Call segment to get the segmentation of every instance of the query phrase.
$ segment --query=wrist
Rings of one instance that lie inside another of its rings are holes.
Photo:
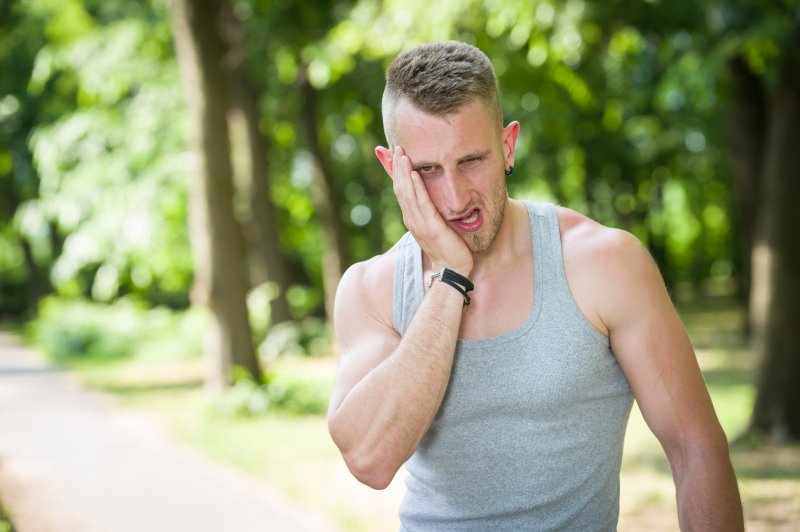
[[[431,274],[428,284],[429,289],[435,281],[448,285],[462,295],[463,299],[463,306],[468,307],[472,301],[468,293],[474,290],[474,286],[470,279],[450,268],[445,267],[440,270]]]
[[[472,263],[466,264],[467,263],[462,264],[442,261],[444,262],[438,262],[430,264],[433,272],[441,272],[444,267],[455,272],[465,277],[469,277],[471,273],[472,269]]]

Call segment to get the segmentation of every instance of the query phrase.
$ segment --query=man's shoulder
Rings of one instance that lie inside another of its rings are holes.
[[[360,306],[370,315],[389,325],[391,324],[391,314],[394,280],[395,265],[398,249],[398,243],[385,252],[369,259],[352,264],[344,274],[337,289],[336,302],[337,308],[349,314],[354,304]]]
[[[573,295],[587,316],[597,317],[591,322],[603,332],[612,324],[619,321],[619,316],[628,316],[639,311],[639,304],[651,296],[663,284],[655,264],[647,250],[636,237],[627,231],[607,227],[575,211],[559,207],[558,211],[565,270]]]
[[[608,261],[617,262],[621,260],[633,259],[645,252],[641,242],[632,234],[624,230],[608,227],[574,210],[558,206],[557,210],[564,256],[587,260],[596,265],[596,261]]]
[[[396,258],[400,241],[383,253],[382,253],[365,260],[357,262],[351,265],[343,275],[342,282],[348,284],[352,284],[374,289],[387,285],[391,286],[393,282]]]

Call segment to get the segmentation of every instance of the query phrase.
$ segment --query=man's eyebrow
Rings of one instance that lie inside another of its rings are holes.
[[[471,153],[464,156],[458,159],[458,162],[462,162],[468,160],[478,158],[483,158],[489,155],[490,151],[488,150],[483,150],[485,151]]]
[[[482,151],[469,153],[457,159],[457,164],[471,159],[482,158],[486,157],[490,154],[490,150],[484,150]],[[413,169],[417,170],[424,167],[432,167],[441,166],[440,162],[426,161],[422,161],[418,162],[413,162]]]
[[[417,170],[421,168],[426,167],[441,166],[436,162],[431,162],[424,161],[420,162],[415,162],[413,165],[413,170]]]

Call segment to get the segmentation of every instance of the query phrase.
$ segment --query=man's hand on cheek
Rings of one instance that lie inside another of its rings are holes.
[[[393,150],[392,176],[394,192],[403,213],[404,224],[414,237],[425,253],[431,260],[434,270],[445,266],[465,275],[469,275],[473,265],[472,255],[462,238],[446,224],[431,200],[425,185],[419,173],[413,170],[413,165],[401,146],[396,146]]]

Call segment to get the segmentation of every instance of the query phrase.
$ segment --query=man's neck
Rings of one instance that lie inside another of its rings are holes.
[[[472,277],[478,278],[488,272],[509,262],[518,260],[521,253],[526,253],[529,248],[528,243],[530,239],[527,209],[523,202],[506,198],[506,202],[503,219],[495,239],[487,250],[481,253],[473,254],[473,264]]]

